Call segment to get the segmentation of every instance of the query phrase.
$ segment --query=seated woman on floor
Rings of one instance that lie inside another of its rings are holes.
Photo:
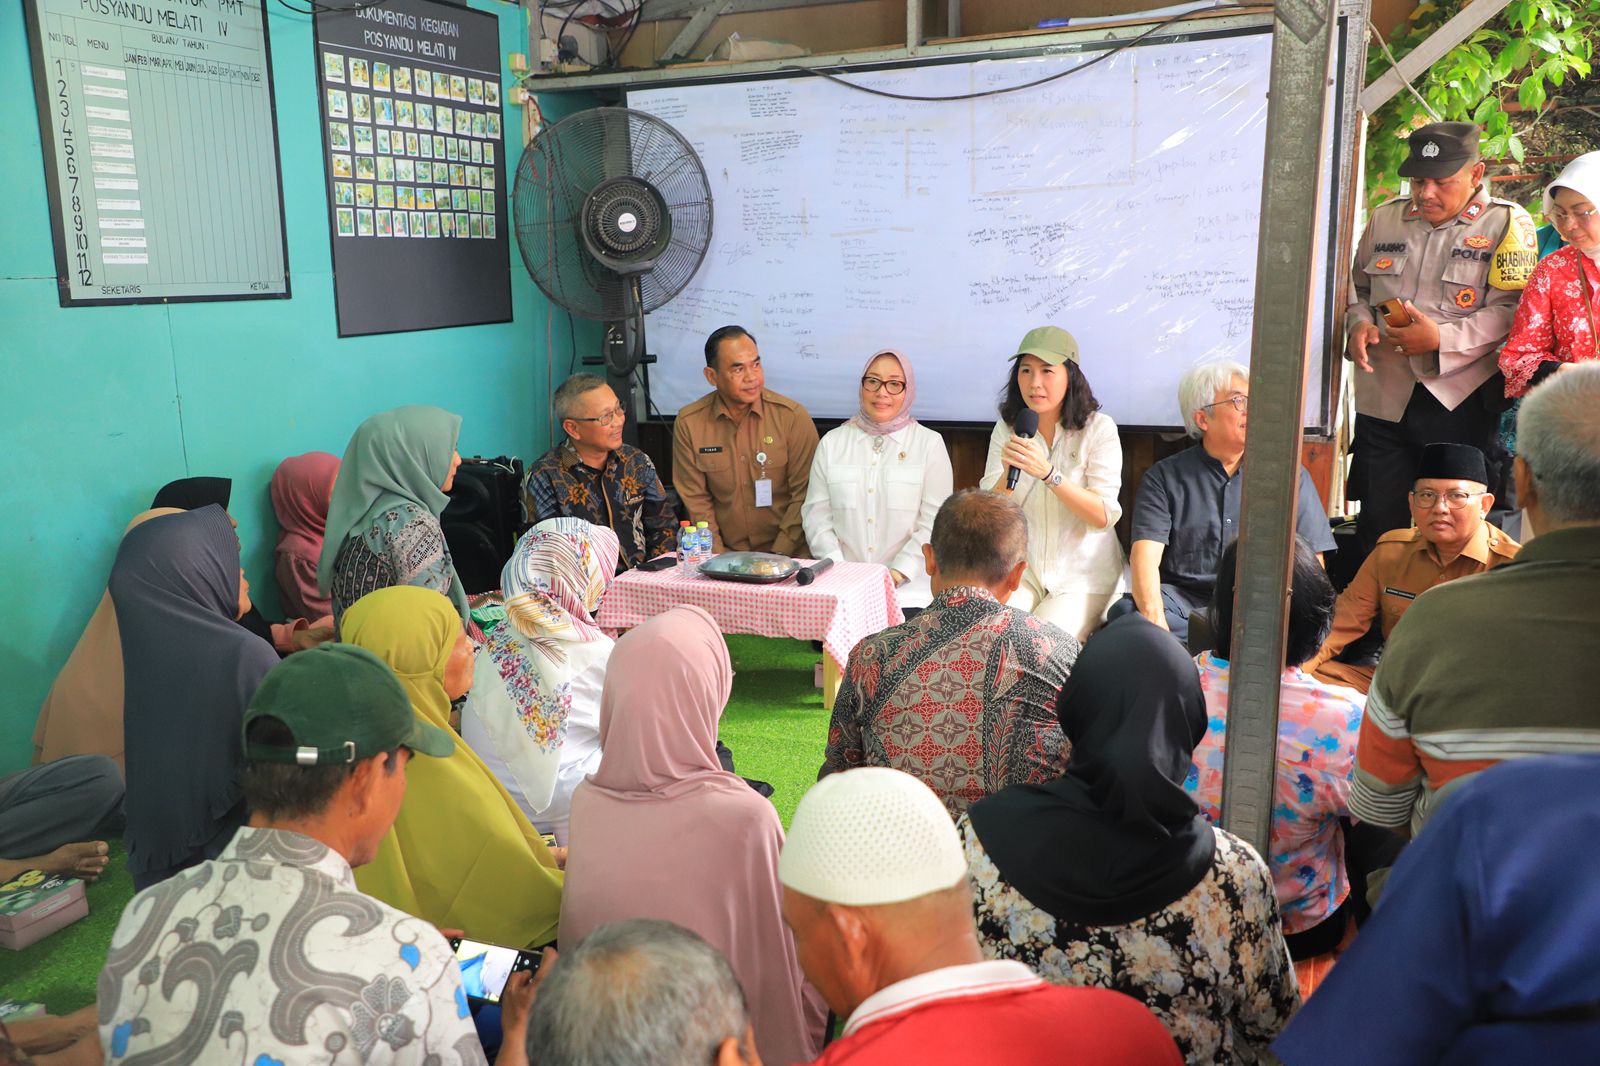
[[[946,446],[939,434],[919,424],[911,413],[916,394],[914,373],[909,358],[894,349],[884,349],[869,360],[860,383],[858,413],[821,439],[812,462],[808,491],[801,512],[807,542],[814,556],[838,561],[877,562],[889,567],[901,608],[922,609],[931,602],[932,594],[920,548],[930,540],[934,516],[952,490],[953,474]]]
[[[986,957],[1022,960],[1051,982],[1119,990],[1145,1003],[1170,1030],[1190,1065],[1235,1063],[1265,1049],[1300,1004],[1295,974],[1287,952],[1269,870],[1247,843],[1207,822],[1182,786],[1207,723],[1203,696],[1193,662],[1175,637],[1138,614],[1114,620],[1084,646],[1057,706],[1071,753],[1064,776],[1046,785],[1011,786],[972,806],[959,824],[975,889],[976,914]]]
[[[113,759],[120,774],[124,764],[123,722],[124,708],[124,674],[121,641],[110,590],[104,594],[42,704],[33,737],[35,765],[79,755],[98,755]],[[149,509],[136,516],[125,529],[124,536],[153,518],[183,512],[179,507]]]
[[[1298,665],[1316,654],[1332,623],[1335,592],[1311,545],[1296,536],[1289,602],[1286,665],[1281,679],[1277,774],[1268,855],[1291,957],[1298,962],[1334,951],[1345,934],[1349,890],[1341,818],[1348,817],[1350,782],[1365,700],[1355,689],[1324,683],[1303,672]],[[1213,825],[1220,822],[1237,554],[1237,540],[1223,550],[1210,610],[1216,648],[1196,658],[1210,724],[1184,785]],[[1302,992],[1309,993],[1311,983],[1302,979]]]
[[[346,448],[331,499],[317,574],[319,591],[330,596],[337,625],[345,610],[368,593],[392,586],[418,586],[447,595],[468,633],[482,639],[470,617],[466,592],[455,569],[438,517],[448,504],[460,458],[456,446],[462,419],[435,406],[405,406],[371,416],[358,427]]]
[[[614,641],[597,627],[594,616],[615,572],[620,546],[612,529],[564,516],[538,523],[523,536],[501,574],[507,619],[489,631],[462,718],[462,736],[540,830],[554,835],[559,845],[566,846],[573,789],[600,766],[599,726],[601,694]]]
[[[571,820],[572,849],[561,917],[561,948],[577,947],[594,929],[616,920],[645,917],[675,922],[698,934],[727,957],[746,993],[761,1060],[772,1063],[808,1062],[821,1050],[827,1008],[801,973],[793,936],[783,921],[777,867],[784,831],[775,809],[736,775],[720,769],[715,747],[718,722],[731,692],[732,670],[726,643],[713,618],[699,607],[681,605],[656,616],[618,639],[607,674],[600,715],[601,767],[574,791]]]
[[[272,622],[263,616],[258,607],[253,603],[239,619],[239,624],[270,644],[283,656],[317,645],[333,638],[332,620],[328,612],[304,614],[288,609],[289,618],[283,622]],[[180,479],[169,483],[159,490],[151,504],[152,508],[177,508],[183,510],[196,510],[210,504],[228,510],[231,499],[232,478],[200,476]],[[237,519],[230,518],[237,530]]]
[[[242,716],[261,679],[280,660],[272,647],[237,624],[250,605],[233,524],[224,509],[214,506],[153,518],[126,534],[108,581],[121,642],[124,673],[123,722],[127,789],[125,801],[127,862],[136,888],[141,890],[221,852],[247,816],[237,779],[242,763]]]
[[[445,929],[461,929],[474,939],[518,947],[543,945],[555,939],[563,880],[554,856],[502,785],[468,746],[459,743],[451,756],[409,763],[407,792],[400,810],[375,859],[355,873],[361,891]],[[472,682],[474,649],[451,602],[432,589],[400,585],[369,593],[344,611],[340,639],[374,652],[393,669],[411,698],[415,713],[433,726],[449,729],[450,702],[466,694]]]
[[[271,502],[281,529],[275,550],[277,580],[283,609],[292,616],[318,618],[332,615],[331,599],[318,588],[317,569],[322,550],[329,508],[340,465],[339,458],[326,452],[314,451],[284,459],[275,470],[270,483]]]

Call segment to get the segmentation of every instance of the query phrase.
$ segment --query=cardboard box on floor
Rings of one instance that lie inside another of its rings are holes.
[[[53,932],[87,916],[88,908],[84,882],[78,879],[29,870],[0,887],[0,947],[16,950],[26,948]]]

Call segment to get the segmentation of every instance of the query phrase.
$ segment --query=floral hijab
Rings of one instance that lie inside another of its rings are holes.
[[[553,797],[571,703],[573,668],[568,650],[573,645],[607,639],[594,617],[614,575],[620,548],[614,531],[576,518],[560,517],[538,523],[524,535],[501,574],[507,619],[487,637],[488,664],[479,663],[480,678],[491,664],[500,684],[475,684],[467,710],[479,719],[535,812],[547,808]]]

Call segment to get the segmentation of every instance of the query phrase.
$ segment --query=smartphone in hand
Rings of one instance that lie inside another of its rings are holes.
[[[1413,320],[1404,305],[1404,301],[1397,298],[1385,301],[1379,305],[1379,309],[1383,316],[1386,323],[1392,328],[1402,328],[1411,324]]]
[[[453,937],[448,941],[461,969],[461,978],[465,993],[469,998],[491,1003],[498,1003],[512,974],[525,971],[531,974],[537,971],[542,961],[542,951],[535,949],[519,949],[461,938]]]

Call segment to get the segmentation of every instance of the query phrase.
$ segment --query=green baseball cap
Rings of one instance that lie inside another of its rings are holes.
[[[350,644],[328,643],[291,655],[266,675],[251,701],[242,722],[246,732],[254,719],[267,716],[283,723],[294,737],[293,747],[243,743],[247,762],[291,763],[308,766],[354,763],[404,746],[420,754],[445,758],[456,749],[452,734],[426,722],[415,714],[408,695],[391,668],[371,651]]]
[[[1079,362],[1079,347],[1074,337],[1064,329],[1054,326],[1041,326],[1031,330],[1026,334],[1018,348],[1016,356],[1033,355],[1051,365],[1061,365],[1068,361],[1075,363]]]

